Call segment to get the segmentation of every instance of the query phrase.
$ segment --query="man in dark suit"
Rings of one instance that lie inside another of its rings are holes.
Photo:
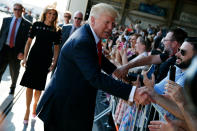
[[[74,14],[74,20],[73,24],[68,24],[63,26],[62,29],[62,44],[60,45],[60,49],[69,37],[70,35],[71,37],[71,34],[77,30],[81,25],[82,19],[83,21],[83,16],[82,12],[78,11],[77,10]]]
[[[147,100],[147,95],[140,95],[142,89],[138,88],[135,88],[130,85],[126,84],[114,79],[110,76],[116,68],[113,64],[108,61],[101,52],[102,47],[101,46],[100,40],[104,38],[108,38],[111,34],[115,20],[117,16],[117,12],[111,5],[101,3],[94,6],[93,7],[90,13],[89,24],[86,24],[79,29],[71,35],[64,45],[62,49],[60,54],[56,71],[52,77],[50,82],[38,105],[37,112],[38,117],[44,122],[45,131],[52,131],[56,130],[61,131],[91,131],[93,123],[94,116],[95,102],[97,90],[100,89],[125,100],[133,101],[134,100],[138,102],[143,103],[146,98]],[[101,72],[101,68],[105,72],[106,73]]]
[[[13,95],[15,90],[17,79],[19,74],[20,64],[20,60],[24,59],[23,58],[23,53],[24,49],[27,39],[28,36],[27,35],[31,24],[20,16],[22,16],[23,7],[21,4],[17,3],[15,4],[14,5],[14,10],[13,8],[14,16],[12,17],[8,17],[3,19],[3,23],[0,32],[0,81],[1,81],[3,73],[4,73],[7,66],[9,64],[10,71],[12,82],[10,89],[10,94],[12,94]]]

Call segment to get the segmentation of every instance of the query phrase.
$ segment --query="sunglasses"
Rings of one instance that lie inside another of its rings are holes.
[[[20,9],[14,8],[14,11],[22,11],[22,9]]]
[[[184,56],[186,55],[186,51],[179,48],[178,49],[178,53],[179,51],[181,55]]]
[[[82,18],[77,17],[73,17],[75,18],[73,19],[82,20]]]

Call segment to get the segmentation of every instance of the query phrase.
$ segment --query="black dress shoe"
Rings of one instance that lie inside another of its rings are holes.
[[[10,90],[9,94],[14,95],[15,89],[10,89]]]

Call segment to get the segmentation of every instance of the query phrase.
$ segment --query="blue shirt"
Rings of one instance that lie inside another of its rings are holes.
[[[175,82],[181,86],[182,87],[184,87],[185,75],[185,71],[182,71],[179,67],[175,66],[176,68]],[[159,83],[154,86],[154,89],[157,93],[161,95],[164,94],[165,90],[165,85],[167,82],[168,79],[169,81],[169,73],[168,71],[168,75]],[[176,117],[163,108],[157,104],[153,104],[157,111],[160,112],[164,117],[165,113],[170,119],[176,119]],[[160,117],[160,120],[164,121],[164,118]]]
[[[175,66],[176,68],[175,82],[181,86],[184,87],[184,86],[185,74],[184,76],[185,72],[180,69],[179,67]],[[165,88],[164,90],[165,86],[166,83],[168,79],[169,81],[169,71],[168,74],[166,78],[165,78],[160,82],[154,86],[154,90],[159,94],[164,94]]]

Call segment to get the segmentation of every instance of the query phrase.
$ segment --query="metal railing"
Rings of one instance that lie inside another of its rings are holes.
[[[133,116],[134,116],[133,121],[131,127],[132,125],[132,131],[148,131],[148,125],[150,121],[155,120],[159,120],[160,118],[164,118],[164,114],[158,109],[156,104],[152,103],[150,104],[145,106],[141,106],[141,105],[135,107],[136,109]],[[96,122],[97,121],[110,112],[112,112],[112,115],[114,119],[116,107],[119,99],[113,96],[111,96],[110,100],[110,104],[108,108],[103,111],[99,114],[94,117],[94,122]]]

